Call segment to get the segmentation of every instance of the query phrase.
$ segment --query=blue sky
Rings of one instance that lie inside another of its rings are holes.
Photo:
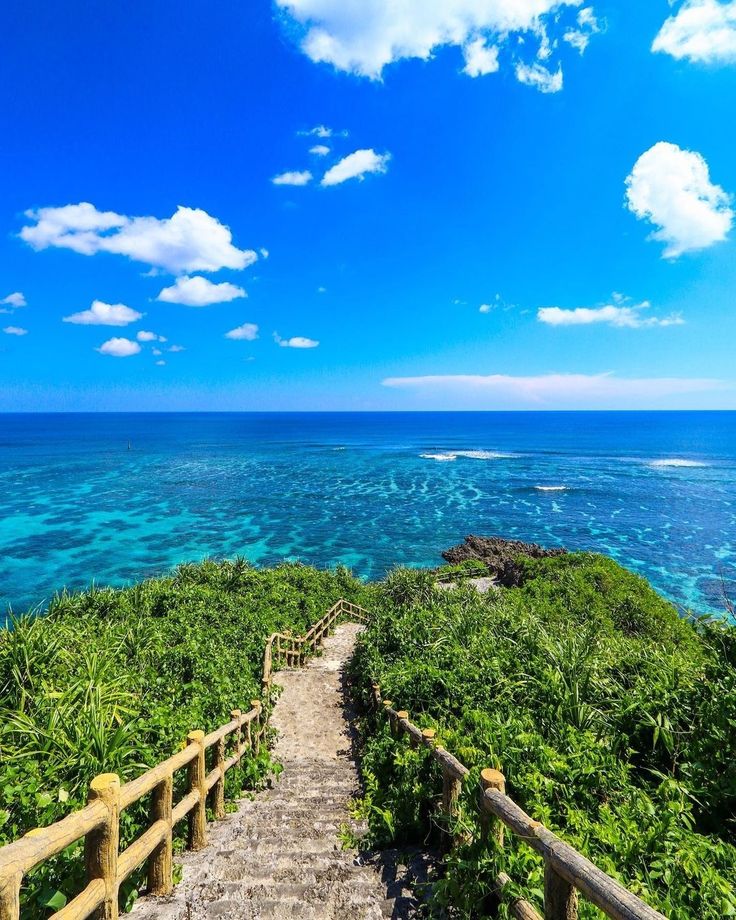
[[[736,1],[560,3],[549,0],[402,0],[319,0],[109,4],[9,2],[0,15],[0,84],[3,137],[0,152],[0,356],[0,411],[56,410],[562,408],[736,408],[736,248],[732,197],[736,192]]]

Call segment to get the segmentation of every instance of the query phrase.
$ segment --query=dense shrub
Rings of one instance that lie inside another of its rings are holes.
[[[250,700],[258,696],[265,637],[278,628],[301,633],[342,596],[360,603],[366,590],[344,570],[324,572],[293,564],[260,571],[241,561],[182,566],[170,577],[150,580],[126,590],[92,589],[84,593],[58,595],[44,617],[22,617],[0,636],[0,844],[15,839],[35,826],[45,826],[85,803],[89,780],[101,772],[118,772],[123,782],[175,752],[193,728],[211,729],[229,720],[231,708],[250,709]],[[44,916],[82,889],[81,845],[77,845],[28,876],[23,893],[23,916]],[[266,752],[258,762],[246,758],[241,769],[228,772],[228,790],[234,793],[258,780],[270,766]],[[127,841],[135,837],[146,818],[141,808],[126,811],[120,832]],[[130,897],[135,878],[123,894]]]
[[[471,768],[475,780],[484,765],[503,769],[509,793],[520,805],[673,920],[728,917],[736,914],[734,824],[736,793],[736,630],[724,624],[689,624],[644,581],[605,558],[585,553],[548,559],[525,560],[521,587],[480,594],[467,585],[447,592],[433,588],[425,574],[401,570],[391,573],[373,601],[374,617],[353,661],[353,676],[366,708],[362,726],[366,798],[363,804],[374,842],[416,842],[426,837],[429,818],[434,818],[442,780],[426,752],[392,741],[381,717],[370,714],[367,686],[378,679],[384,696],[407,710],[421,727],[436,727],[442,744]],[[490,879],[503,868],[540,907],[543,874],[540,858],[520,842],[509,842],[501,854],[473,842],[456,850],[437,889],[440,898],[453,903],[463,916],[482,916]],[[460,821],[470,826],[477,819],[471,782],[466,783]],[[584,904],[583,917],[600,916],[594,908]]]

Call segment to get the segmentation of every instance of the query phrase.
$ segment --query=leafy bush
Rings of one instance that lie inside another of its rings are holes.
[[[259,696],[264,641],[272,631],[289,629],[300,634],[342,596],[360,603],[366,589],[344,569],[324,573],[294,563],[263,571],[240,561],[181,566],[171,577],[154,579],[124,590],[94,588],[84,593],[58,595],[44,617],[21,616],[0,637],[0,844],[14,840],[33,827],[47,825],[85,803],[89,781],[100,772],[116,772],[125,781],[179,750],[188,732],[198,727],[208,731],[227,721],[232,708],[250,709],[250,700]],[[22,907],[24,916],[45,916],[82,889],[82,848],[79,843],[26,878]],[[266,751],[257,761],[245,757],[239,770],[228,771],[226,790],[234,796],[244,786],[258,781],[271,766]],[[126,810],[121,821],[121,837],[130,842],[147,822],[143,805]],[[134,878],[123,894],[129,896],[136,883]]]
[[[368,688],[373,678],[380,683],[383,695],[409,711],[417,725],[436,728],[441,742],[472,770],[461,801],[460,826],[470,831],[478,820],[473,789],[483,766],[498,767],[506,774],[508,793],[525,809],[673,920],[736,915],[734,816],[736,797],[736,630],[722,623],[689,624],[642,580],[600,555],[571,554],[554,558],[523,561],[522,587],[480,594],[467,585],[448,592],[431,588],[424,574],[397,569],[378,590],[371,609],[374,615],[353,662],[353,679],[366,707],[362,727],[366,795],[362,810],[369,816],[372,842],[415,842],[426,837],[429,818],[441,824],[437,809],[442,777],[426,752],[392,740],[382,717],[370,713]],[[458,848],[446,860],[446,872],[437,889],[439,900],[453,903],[462,916],[483,916],[491,878],[500,870],[506,870],[526,896],[540,906],[544,875],[540,858],[509,833],[502,853],[474,841]],[[590,905],[582,905],[582,917],[600,916]]]

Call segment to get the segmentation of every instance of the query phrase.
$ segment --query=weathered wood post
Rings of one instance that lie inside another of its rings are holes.
[[[257,710],[256,714],[253,720],[253,728],[252,737],[253,755],[258,756],[260,750],[261,730],[261,719],[262,705],[260,700],[256,699],[251,701],[251,706]]]
[[[98,878],[103,881],[105,890],[103,903],[92,915],[99,920],[118,920],[118,893],[117,868],[119,841],[119,815],[120,781],[116,774],[109,773],[97,776],[91,781],[88,802],[102,801],[107,811],[104,823],[85,836],[85,859],[86,875],[88,883]]]
[[[578,920],[578,892],[567,880],[560,876],[548,860],[545,860],[544,887],[544,914],[545,920]]]
[[[487,840],[491,834],[499,847],[503,847],[504,835],[504,827],[502,822],[498,819],[489,815],[481,803],[480,810],[480,819],[482,834],[482,839]],[[505,794],[505,775],[496,769],[486,768],[481,771],[480,779],[481,783],[481,797],[486,789],[495,789]]]
[[[443,809],[447,818],[450,823],[454,822],[457,818],[459,813],[459,800],[461,792],[462,784],[460,779],[443,766]],[[448,843],[456,845],[462,842],[462,836],[448,831]]]
[[[206,783],[205,751],[203,743],[204,731],[196,730],[188,733],[187,740],[188,745],[197,745],[197,754],[188,765],[189,792],[197,791],[199,795],[197,802],[189,813],[188,847],[192,850],[198,850],[206,846],[207,841],[206,820]]]
[[[423,742],[427,747],[433,748],[435,744],[435,740],[436,734],[435,730],[430,728],[422,730],[422,736]]]
[[[151,818],[152,824],[162,820],[167,823],[167,832],[165,837],[152,853],[148,863],[148,893],[157,896],[169,895],[173,888],[173,833],[172,818],[173,796],[173,776],[170,772],[152,791],[151,812]]]
[[[409,715],[408,711],[402,710],[397,712],[396,717],[395,732],[395,736],[398,737],[402,734],[402,727],[400,724],[400,720],[408,720]]]
[[[20,914],[20,890],[22,882],[22,873],[5,876],[0,882],[0,920],[19,920]]]
[[[219,775],[212,789],[212,805],[216,820],[225,818],[225,740],[223,736],[216,742],[215,749],[215,766],[219,773]]]
[[[232,720],[238,720],[238,726],[235,732],[235,752],[239,759],[242,755],[243,749],[242,712],[240,709],[233,709],[230,714]]]

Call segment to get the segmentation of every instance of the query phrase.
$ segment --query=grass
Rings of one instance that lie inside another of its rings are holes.
[[[643,580],[600,555],[572,554],[549,559],[525,560],[522,586],[481,595],[466,585],[440,592],[428,573],[397,570],[378,588],[373,604],[374,617],[353,663],[353,680],[365,693],[366,715],[362,722],[363,770],[367,793],[362,806],[371,823],[371,844],[422,842],[438,820],[436,807],[442,779],[426,753],[392,741],[383,719],[369,714],[367,692],[371,679],[378,679],[384,695],[422,727],[436,727],[441,743],[473,771],[463,799],[460,821],[470,831],[476,823],[471,789],[482,767],[502,768],[510,795],[529,812],[673,920],[735,916],[736,907],[736,630],[724,623],[688,623]],[[518,842],[497,853],[475,842],[459,848],[448,860],[445,874],[437,888],[438,903],[452,903],[462,917],[482,917],[489,881],[499,869],[507,871],[527,897],[541,907],[542,865],[536,854]],[[592,906],[582,905],[582,917],[600,916]]]

